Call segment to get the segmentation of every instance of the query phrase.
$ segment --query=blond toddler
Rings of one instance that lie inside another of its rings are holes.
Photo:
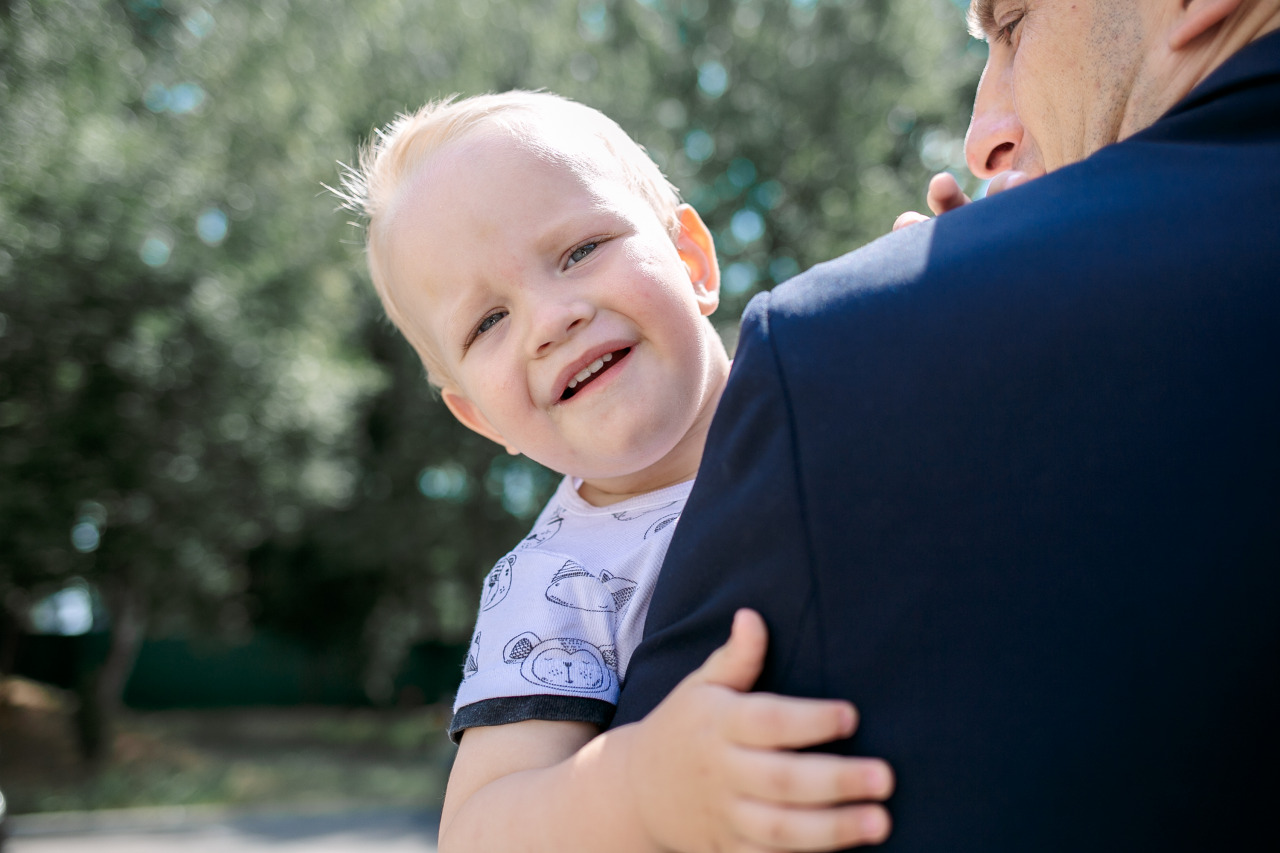
[[[737,613],[728,642],[641,722],[605,731],[664,553],[698,466],[711,419],[729,372],[729,358],[708,318],[718,305],[719,271],[711,233],[636,143],[600,112],[547,93],[511,92],[430,104],[379,132],[344,186],[346,199],[368,217],[367,249],[372,278],[387,313],[416,349],[444,403],[461,423],[510,451],[524,455],[566,476],[529,536],[489,573],[451,732],[461,742],[445,795],[439,842],[441,851],[827,850],[884,840],[892,775],[881,760],[792,752],[853,734],[856,713],[847,702],[748,694],[764,660],[764,622],[751,610]]]

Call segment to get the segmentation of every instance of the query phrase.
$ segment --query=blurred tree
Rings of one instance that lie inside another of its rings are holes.
[[[35,599],[82,577],[102,593],[113,623],[113,651],[84,707],[111,709],[143,631],[235,632],[266,625],[363,655],[370,697],[389,701],[403,655],[419,639],[465,640],[486,568],[521,534],[556,478],[527,460],[507,457],[455,424],[429,390],[411,350],[380,317],[358,250],[362,237],[321,190],[372,129],[431,98],[519,87],[554,90],[606,111],[647,147],[717,234],[726,298],[717,320],[731,344],[737,316],[752,293],[882,234],[900,210],[919,206],[929,172],[962,166],[960,138],[982,56],[964,33],[961,0],[294,0],[11,0],[0,10],[0,393],[0,597],[20,617]]]
[[[152,0],[115,3],[70,0],[54,3],[13,2],[0,22],[4,56],[0,121],[7,135],[0,160],[0,460],[6,487],[0,491],[0,595],[17,616],[36,598],[81,577],[100,591],[112,626],[110,654],[81,692],[81,733],[86,754],[97,755],[145,629],[181,628],[247,630],[245,551],[270,537],[300,529],[308,511],[350,500],[356,478],[350,423],[359,401],[380,379],[364,355],[349,349],[356,302],[325,211],[314,209],[314,195],[280,178],[291,147],[318,159],[291,114],[277,111],[253,63],[237,63],[225,50],[203,50],[214,19],[198,6],[174,10]],[[264,94],[251,102],[218,97],[243,85]]]

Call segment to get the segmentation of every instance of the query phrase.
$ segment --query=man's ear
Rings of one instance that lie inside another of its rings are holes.
[[[1222,22],[1239,8],[1242,0],[1182,0],[1182,8],[1170,34],[1169,43],[1170,48],[1175,51],[1183,49],[1195,40]]]
[[[441,390],[441,397],[446,406],[458,421],[480,435],[497,443],[514,456],[520,452],[509,444],[497,429],[492,425],[475,404],[468,398],[451,388],[446,387]]]
[[[695,209],[686,204],[677,208],[680,230],[675,242],[680,257],[687,269],[703,316],[708,316],[716,310],[719,300],[720,275],[713,236]]]

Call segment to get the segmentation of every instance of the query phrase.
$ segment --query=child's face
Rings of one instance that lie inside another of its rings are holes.
[[[671,464],[672,454],[687,456],[690,430],[709,420],[727,371],[727,356],[705,317],[718,305],[718,276],[711,236],[691,208],[681,208],[681,233],[675,240],[650,206],[623,185],[611,163],[584,158],[588,143],[543,138],[541,142],[574,158],[549,158],[505,132],[483,131],[453,142],[434,155],[403,190],[385,231],[388,266],[399,303],[429,342],[446,374],[442,397],[453,413],[470,428],[557,471],[622,491],[642,491]]]

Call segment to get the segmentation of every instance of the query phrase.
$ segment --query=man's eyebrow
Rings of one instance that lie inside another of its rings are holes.
[[[976,39],[985,40],[995,30],[994,8],[995,0],[972,0],[967,13],[967,22],[970,35]]]

